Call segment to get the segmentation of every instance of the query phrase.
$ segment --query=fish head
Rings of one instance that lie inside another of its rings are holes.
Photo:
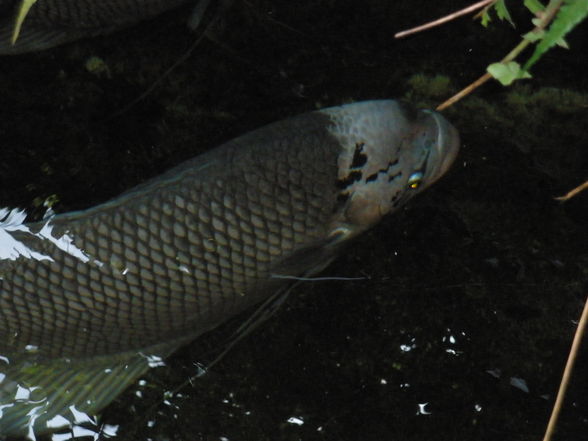
[[[414,196],[428,187],[446,173],[456,158],[459,148],[459,136],[457,130],[439,113],[428,110],[416,110],[404,103],[390,100],[364,102],[342,107],[331,115],[332,126],[330,132],[342,146],[338,161],[337,199],[338,205],[332,226],[332,234],[339,235],[343,232],[343,237],[355,236],[375,224],[384,216],[396,210]]]

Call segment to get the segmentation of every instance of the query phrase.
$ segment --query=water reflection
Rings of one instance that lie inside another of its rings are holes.
[[[90,262],[90,257],[86,252],[75,245],[72,237],[67,233],[55,236],[53,232],[54,227],[51,222],[51,217],[44,220],[40,225],[35,225],[38,231],[34,231],[24,222],[27,216],[26,211],[19,209],[14,209],[0,208],[0,259],[12,260],[16,260],[20,258],[31,259],[42,261],[54,261],[50,255],[44,254],[38,250],[44,248],[43,241],[49,241],[59,249],[85,263]],[[103,265],[101,262],[95,261],[98,265]]]

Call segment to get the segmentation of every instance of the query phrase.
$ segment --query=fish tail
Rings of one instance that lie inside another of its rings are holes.
[[[164,365],[162,358],[179,346],[174,344],[147,351],[123,355],[108,356],[79,361],[71,361],[64,359],[55,360],[45,363],[18,362],[9,364],[9,369],[4,369],[0,365],[0,439],[9,436],[27,436],[34,440],[36,435],[74,426],[81,423],[96,423],[95,415],[150,368]],[[164,355],[149,355],[155,353]]]

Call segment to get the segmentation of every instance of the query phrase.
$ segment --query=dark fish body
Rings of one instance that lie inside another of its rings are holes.
[[[429,111],[416,111],[395,101],[382,100],[357,103],[311,112],[263,127],[199,156],[110,201],[84,211],[57,215],[48,221],[25,225],[9,219],[15,212],[0,214],[0,245],[13,241],[0,258],[0,436],[50,431],[76,422],[76,414],[95,414],[141,374],[171,352],[230,317],[267,298],[289,283],[284,277],[309,276],[325,268],[345,243],[363,232],[444,174],[455,158],[459,142],[456,130],[439,114]]]
[[[152,17],[188,2],[190,0],[38,0],[32,6],[25,17],[16,42],[12,45],[11,40],[16,21],[17,11],[24,0],[0,0],[0,54],[15,54],[46,49],[52,47],[81,38],[107,34],[119,29]]]

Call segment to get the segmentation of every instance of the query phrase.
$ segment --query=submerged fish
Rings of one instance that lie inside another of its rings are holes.
[[[75,423],[79,415],[95,414],[148,368],[158,364],[175,349],[290,284],[289,277],[309,277],[327,266],[346,242],[360,234],[438,179],[451,165],[459,149],[458,133],[438,112],[418,111],[396,101],[378,99],[315,111],[275,123],[249,133],[182,164],[108,202],[86,210],[57,215],[43,222],[22,225],[16,212],[5,212],[0,227],[0,244],[12,243],[0,260],[0,436],[46,432]]]
[[[0,54],[14,54],[42,50],[85,37],[104,35],[154,16],[193,0],[0,0]]]

